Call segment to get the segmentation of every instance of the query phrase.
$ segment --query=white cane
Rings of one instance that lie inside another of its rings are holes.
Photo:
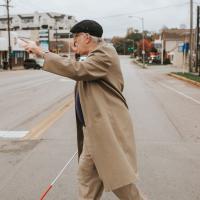
[[[48,187],[46,191],[44,192],[40,198],[40,200],[43,200],[47,194],[56,182],[58,179],[62,174],[65,169],[70,163],[74,158],[78,152],[77,151],[65,165],[58,175],[56,177]]]

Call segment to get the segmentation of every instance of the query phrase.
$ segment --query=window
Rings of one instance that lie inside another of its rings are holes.
[[[15,51],[13,52],[16,58],[24,58],[24,52],[22,51]]]
[[[26,23],[32,23],[33,22],[33,18],[25,18],[21,20],[23,21],[21,22]]]
[[[48,29],[48,25],[42,25],[41,28],[44,29]]]
[[[7,24],[7,19],[0,19],[1,24]]]
[[[54,33],[54,37],[55,39],[57,35],[57,38],[70,38],[68,37],[72,38],[72,34],[69,35],[69,33],[56,33],[58,34]]]

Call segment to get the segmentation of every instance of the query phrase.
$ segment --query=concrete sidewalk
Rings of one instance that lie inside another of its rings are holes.
[[[10,69],[5,70],[2,68],[0,68],[0,72],[4,72],[13,71],[21,70],[25,70],[24,67],[25,66],[14,66],[11,71]]]

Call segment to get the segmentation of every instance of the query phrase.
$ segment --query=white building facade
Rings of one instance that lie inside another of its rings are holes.
[[[42,13],[36,12],[32,14],[24,14],[12,15],[10,16],[11,30],[29,30],[52,29],[62,29],[68,30],[77,22],[74,16],[57,13],[52,12]],[[0,16],[0,31],[4,31],[7,30],[7,16]]]
[[[21,37],[35,41],[43,48],[47,51],[47,49],[53,52],[59,53],[68,51],[69,47],[69,39],[70,35],[69,32],[72,26],[77,22],[74,16],[67,15],[51,12],[43,13],[36,12],[32,14],[24,14],[12,15],[10,18],[10,25],[11,33],[10,31],[11,39],[11,45],[13,60],[13,65],[21,65],[24,59],[28,56],[24,49],[19,46],[17,42],[17,38]],[[8,37],[7,24],[7,20],[6,16],[0,16],[0,65],[2,65],[4,60],[8,60]]]

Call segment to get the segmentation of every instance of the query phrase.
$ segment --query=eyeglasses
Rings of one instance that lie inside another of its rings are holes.
[[[84,35],[86,33],[75,33],[74,35],[73,33],[73,38],[76,39],[81,35]]]
[[[85,37],[83,38],[88,38],[90,35],[88,33],[80,32],[82,33],[77,33],[73,34],[74,46],[77,46],[77,43],[81,42],[80,41],[80,39],[78,39],[79,36],[84,35]]]

